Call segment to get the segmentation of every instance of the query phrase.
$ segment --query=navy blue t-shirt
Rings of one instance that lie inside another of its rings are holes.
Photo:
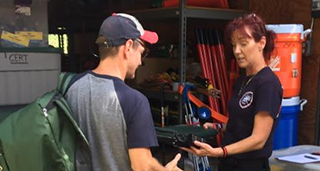
[[[272,151],[273,135],[277,121],[279,117],[281,106],[283,91],[281,84],[278,78],[272,71],[269,67],[266,67],[261,70],[255,75],[251,76],[240,76],[235,83],[233,89],[232,96],[229,102],[228,101],[229,118],[225,134],[223,140],[222,145],[225,146],[234,143],[250,136],[252,133],[254,125],[254,118],[257,113],[261,111],[267,111],[271,116],[274,120],[271,132],[265,145],[262,149],[245,153],[234,155],[233,157],[240,159],[268,158],[270,158]]]

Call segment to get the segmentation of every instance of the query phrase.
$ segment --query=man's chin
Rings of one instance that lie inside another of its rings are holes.
[[[131,75],[127,75],[126,78],[127,79],[134,79],[135,78],[135,74]]]

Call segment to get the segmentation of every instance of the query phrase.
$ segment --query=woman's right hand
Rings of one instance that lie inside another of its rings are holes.
[[[194,141],[194,145],[197,147],[191,146],[189,148],[181,147],[179,148],[181,149],[194,154],[198,156],[204,156],[215,157],[219,157],[223,156],[223,152],[222,148],[218,147],[219,148],[214,148],[210,145],[209,144],[198,141]]]
[[[203,126],[204,129],[214,129],[220,131],[218,132],[223,131],[224,131],[224,129],[225,125],[220,123],[214,123],[206,122]]]
[[[206,122],[203,126],[204,129],[208,129],[211,128],[209,129],[214,129],[214,128],[213,124],[215,123]]]

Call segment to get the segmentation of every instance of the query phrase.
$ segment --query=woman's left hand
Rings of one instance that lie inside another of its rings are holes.
[[[222,150],[221,148],[214,148],[211,146],[209,144],[197,141],[194,141],[194,145],[198,147],[191,146],[190,148],[181,147],[181,149],[189,152],[194,154],[198,156],[205,156],[218,157],[222,156],[223,151]]]

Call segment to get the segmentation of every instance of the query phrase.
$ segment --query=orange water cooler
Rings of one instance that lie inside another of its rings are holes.
[[[266,26],[268,30],[273,30],[277,36],[275,42],[276,47],[272,54],[269,62],[269,66],[273,71],[279,78],[282,84],[284,91],[284,98],[299,96],[300,92],[301,82],[301,78],[302,48],[302,43],[305,37],[309,32],[309,30],[303,31],[303,25],[299,24],[282,24],[278,25],[268,25]]]

